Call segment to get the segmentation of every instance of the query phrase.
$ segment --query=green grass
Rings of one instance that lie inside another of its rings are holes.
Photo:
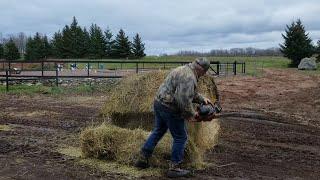
[[[45,94],[49,92],[50,92],[51,88],[49,87],[38,85],[34,85],[30,86],[26,85],[9,85],[9,92],[7,93],[14,94],[28,94],[41,93]],[[6,86],[4,85],[0,85],[0,92],[1,94],[6,93]]]
[[[222,63],[232,63],[236,61],[239,62],[246,62],[246,74],[249,75],[258,76],[262,74],[264,68],[280,68],[284,69],[289,67],[290,60],[284,57],[274,56],[245,57],[239,56],[233,57],[208,57],[206,58],[212,61],[218,61]],[[164,64],[166,65],[155,63],[158,61],[170,62],[175,61],[193,61],[196,57],[188,56],[164,56],[160,57],[156,56],[148,56],[138,60],[139,61],[156,62],[151,64],[147,63],[143,64],[139,64],[139,68],[145,68],[164,69],[162,68],[170,69],[178,66],[181,64]],[[99,69],[99,66],[103,65],[103,69],[135,69],[137,64],[129,62],[134,61],[138,61],[136,60],[112,59],[99,59],[95,61],[101,60],[106,61],[110,60],[115,61],[119,61],[119,63],[113,63],[109,64],[103,63],[91,63],[90,65],[92,69]],[[80,69],[85,69],[87,63],[77,63],[77,67]],[[312,74],[320,74],[320,65],[318,69],[319,70],[311,72],[306,72]],[[65,59],[71,61],[73,60],[90,61],[90,59]],[[70,69],[70,63],[64,64],[64,69]],[[32,67],[39,70],[40,64],[36,65],[36,64]],[[229,73],[232,73],[232,65],[229,65]],[[241,72],[241,66],[237,66],[237,72]],[[54,70],[53,66],[47,66],[48,69]],[[120,63],[120,61],[127,61],[124,63]],[[213,64],[213,68],[216,69],[216,68]]]
[[[95,92],[106,92],[110,90],[111,86],[110,87],[105,85],[91,85],[83,84],[76,86],[69,87],[65,87],[57,86],[59,87],[54,86],[34,85],[25,85],[19,84],[21,85],[11,85],[9,86],[9,90],[10,91],[6,92],[6,86],[2,85],[0,85],[0,94],[6,94],[4,93],[13,94],[27,95],[38,94],[61,95],[64,94],[91,94]]]
[[[192,61],[196,58],[192,56],[164,56],[160,57],[156,56],[148,56],[141,59],[134,59],[130,60],[120,59],[98,59],[94,60],[95,61],[117,61],[121,62],[122,61],[127,61],[124,63],[110,63],[112,64],[99,63],[99,64],[104,66],[104,69],[111,69],[130,68],[135,68],[137,64],[129,62],[134,61],[145,61],[150,62],[163,61],[167,62],[174,61]],[[266,67],[280,67],[282,68],[287,66],[289,62],[288,58],[280,57],[267,56],[253,57],[247,57],[237,56],[235,57],[206,57],[210,60],[215,61],[219,61],[223,63],[229,62],[230,63],[235,61],[240,62],[252,63],[255,62],[263,63]],[[145,67],[163,68],[162,64],[153,63],[151,64],[144,64],[144,68]],[[93,61],[93,59],[64,59],[67,61],[74,61],[72,60],[81,61]],[[87,63],[77,63],[77,67],[80,69],[84,69]],[[32,65],[31,66],[32,69],[37,69],[41,68],[41,63]],[[99,69],[98,63],[94,63],[90,63],[90,66],[94,69]],[[54,70],[54,66],[52,65],[45,64],[46,69]],[[64,69],[70,69],[70,63],[64,64]],[[140,69],[143,65],[139,64]],[[169,64],[166,64],[166,67],[169,67]],[[176,64],[172,66],[177,66]],[[19,67],[19,62],[18,65]]]
[[[239,62],[245,62],[246,66],[247,74],[252,75],[257,74],[260,69],[267,68],[287,68],[290,62],[287,58],[281,57],[264,57],[208,57],[207,58],[212,61],[218,61],[222,63],[232,63],[236,61]],[[137,61],[156,62],[152,63],[139,64],[139,68],[153,68],[157,69],[162,68],[173,68],[178,66],[181,64],[164,64],[166,65],[155,63],[158,61],[170,62],[175,61],[187,61],[192,62],[196,57],[186,56],[166,56],[162,57],[152,56],[148,56],[141,59]],[[113,63],[109,64],[103,63],[99,63],[105,69],[126,69],[130,68],[132,69],[136,68],[136,63],[130,63],[131,60],[126,60],[126,63]],[[92,63],[89,65],[94,69],[99,69],[98,63]],[[78,63],[77,66],[80,69],[84,69],[86,65],[85,63]],[[240,72],[242,67],[238,66],[236,71]],[[122,61],[117,59],[102,59],[105,60],[111,60]],[[69,68],[70,66],[69,64],[65,64],[65,68]],[[232,66],[229,67],[232,68]]]

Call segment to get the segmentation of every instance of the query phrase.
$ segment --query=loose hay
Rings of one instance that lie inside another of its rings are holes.
[[[88,128],[82,132],[81,137],[81,146],[82,152],[85,157],[93,157],[97,158],[102,159],[112,160],[122,164],[128,165],[132,165],[139,152],[142,145],[146,139],[148,137],[149,133],[141,129],[131,130],[104,123],[100,126],[93,128]],[[155,150],[154,155],[150,162],[156,166],[160,166],[167,164],[164,157],[169,156],[171,140],[168,136],[165,136],[162,141]]]
[[[114,161],[120,163],[120,164],[131,165],[133,164],[139,152],[141,147],[147,138],[150,133],[141,129],[136,129],[132,130],[118,127],[109,123],[105,123],[97,127],[88,128],[82,132],[80,137],[81,143],[81,149],[84,157],[92,157],[100,159],[104,159]],[[185,156],[185,165],[197,168],[201,168],[203,164],[203,154],[208,147],[204,146],[208,144],[203,141],[197,144],[195,140],[199,137],[196,136],[191,136],[187,145]],[[166,134],[163,138],[158,144],[150,161],[151,164],[156,167],[168,167],[168,162],[170,157],[172,140],[169,134]],[[194,125],[198,127],[203,127],[198,125]],[[215,124],[214,122],[209,124]],[[206,140],[208,143],[209,139]]]
[[[163,173],[161,169],[159,168],[149,168],[144,170],[140,170],[133,167],[117,163],[118,162],[108,162],[94,158],[81,158],[81,149],[77,147],[63,147],[65,148],[60,148],[59,147],[58,152],[62,154],[70,157],[75,158],[75,163],[81,166],[85,165],[99,170],[106,173],[117,174],[126,175],[129,180],[131,177],[138,178],[148,176],[148,177],[153,176],[161,176]],[[82,159],[77,159],[80,158]]]
[[[0,131],[12,131],[13,129],[8,125],[1,125],[0,123]]]
[[[111,124],[104,124],[99,127],[89,128],[82,132],[81,137],[81,148],[84,156],[107,159],[115,161],[124,164],[132,164],[136,156],[152,129],[154,116],[153,113],[153,101],[156,93],[159,87],[164,80],[168,72],[164,71],[153,72],[131,76],[124,79],[110,92],[108,101],[102,109],[101,113],[103,116],[111,118]],[[212,149],[216,143],[220,126],[218,120],[214,120],[210,122],[192,123],[187,123],[189,137],[185,154],[185,161],[187,165],[197,168],[201,168],[204,163],[203,159],[206,151]],[[150,164],[160,167],[167,167],[167,161],[171,151],[171,137],[167,134],[160,142],[156,148],[155,152]],[[204,76],[199,81],[199,92],[210,99],[213,103],[216,98],[216,88],[213,77],[209,76]]]

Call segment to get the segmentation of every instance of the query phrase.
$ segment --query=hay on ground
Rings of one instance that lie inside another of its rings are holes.
[[[85,157],[93,157],[101,159],[111,160],[123,164],[128,165],[132,165],[138,154],[149,133],[141,129],[129,130],[130,129],[121,128],[111,124],[104,123],[100,126],[93,128],[88,128],[81,133],[81,148],[82,152]],[[170,148],[171,144],[171,140],[167,135],[157,147],[151,160],[152,164],[160,167],[166,164],[166,157],[169,157]]]
[[[132,177],[137,178],[144,177],[148,176],[148,177],[152,176],[156,177],[160,176],[164,173],[163,172],[161,168],[149,168],[144,170],[140,170],[133,167],[129,165],[121,164],[118,163],[114,161],[108,161],[102,160],[95,158],[81,158],[82,156],[81,148],[77,147],[67,146],[68,147],[63,147],[58,149],[58,152],[62,154],[76,159],[75,160],[74,162],[78,165],[83,166],[83,165],[88,166],[106,173],[127,175],[129,180]],[[82,159],[77,159],[80,158]]]
[[[0,123],[0,131],[12,131],[13,129],[8,125],[1,125]]]
[[[135,161],[140,150],[143,144],[146,140],[150,132],[140,129],[136,129],[132,130],[124,128],[119,127],[108,123],[105,123],[97,127],[88,128],[81,133],[81,150],[84,157],[91,157],[113,161],[126,165],[132,165]],[[168,167],[168,162],[170,159],[172,140],[168,132],[163,138],[156,147],[150,162],[154,166],[163,168]],[[185,165],[190,167],[201,168],[203,164],[203,155],[204,151],[203,147],[199,146],[195,143],[194,139],[190,139],[188,142],[185,153]]]

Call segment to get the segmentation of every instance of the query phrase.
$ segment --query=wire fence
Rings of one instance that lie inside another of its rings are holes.
[[[175,68],[175,67],[190,63],[189,61],[90,61],[68,60],[69,61],[61,60],[53,60],[49,61],[26,61],[20,62],[0,61],[0,81],[6,81],[6,88],[8,91],[9,85],[9,81],[22,81],[48,79],[55,79],[57,87],[60,78],[121,78],[132,74],[143,73],[158,70],[165,70]],[[245,62],[222,63],[211,60],[210,65],[209,74],[216,76],[223,76],[245,74],[246,72],[246,66]]]

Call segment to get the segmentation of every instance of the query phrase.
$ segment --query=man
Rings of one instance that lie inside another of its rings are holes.
[[[150,158],[156,145],[166,132],[168,128],[173,138],[173,142],[170,167],[168,173],[168,177],[181,177],[190,175],[190,171],[179,168],[183,159],[183,155],[187,140],[187,133],[185,125],[185,120],[190,121],[197,121],[199,118],[199,114],[194,109],[192,103],[205,104],[211,103],[210,100],[204,97],[197,92],[197,80],[208,71],[210,64],[205,58],[197,58],[195,61],[187,65],[178,67],[171,71],[164,81],[162,85],[160,86],[155,98],[154,104],[155,122],[155,126],[151,134],[141,149],[141,154],[136,163],[136,167],[143,168],[149,167],[148,159]]]

